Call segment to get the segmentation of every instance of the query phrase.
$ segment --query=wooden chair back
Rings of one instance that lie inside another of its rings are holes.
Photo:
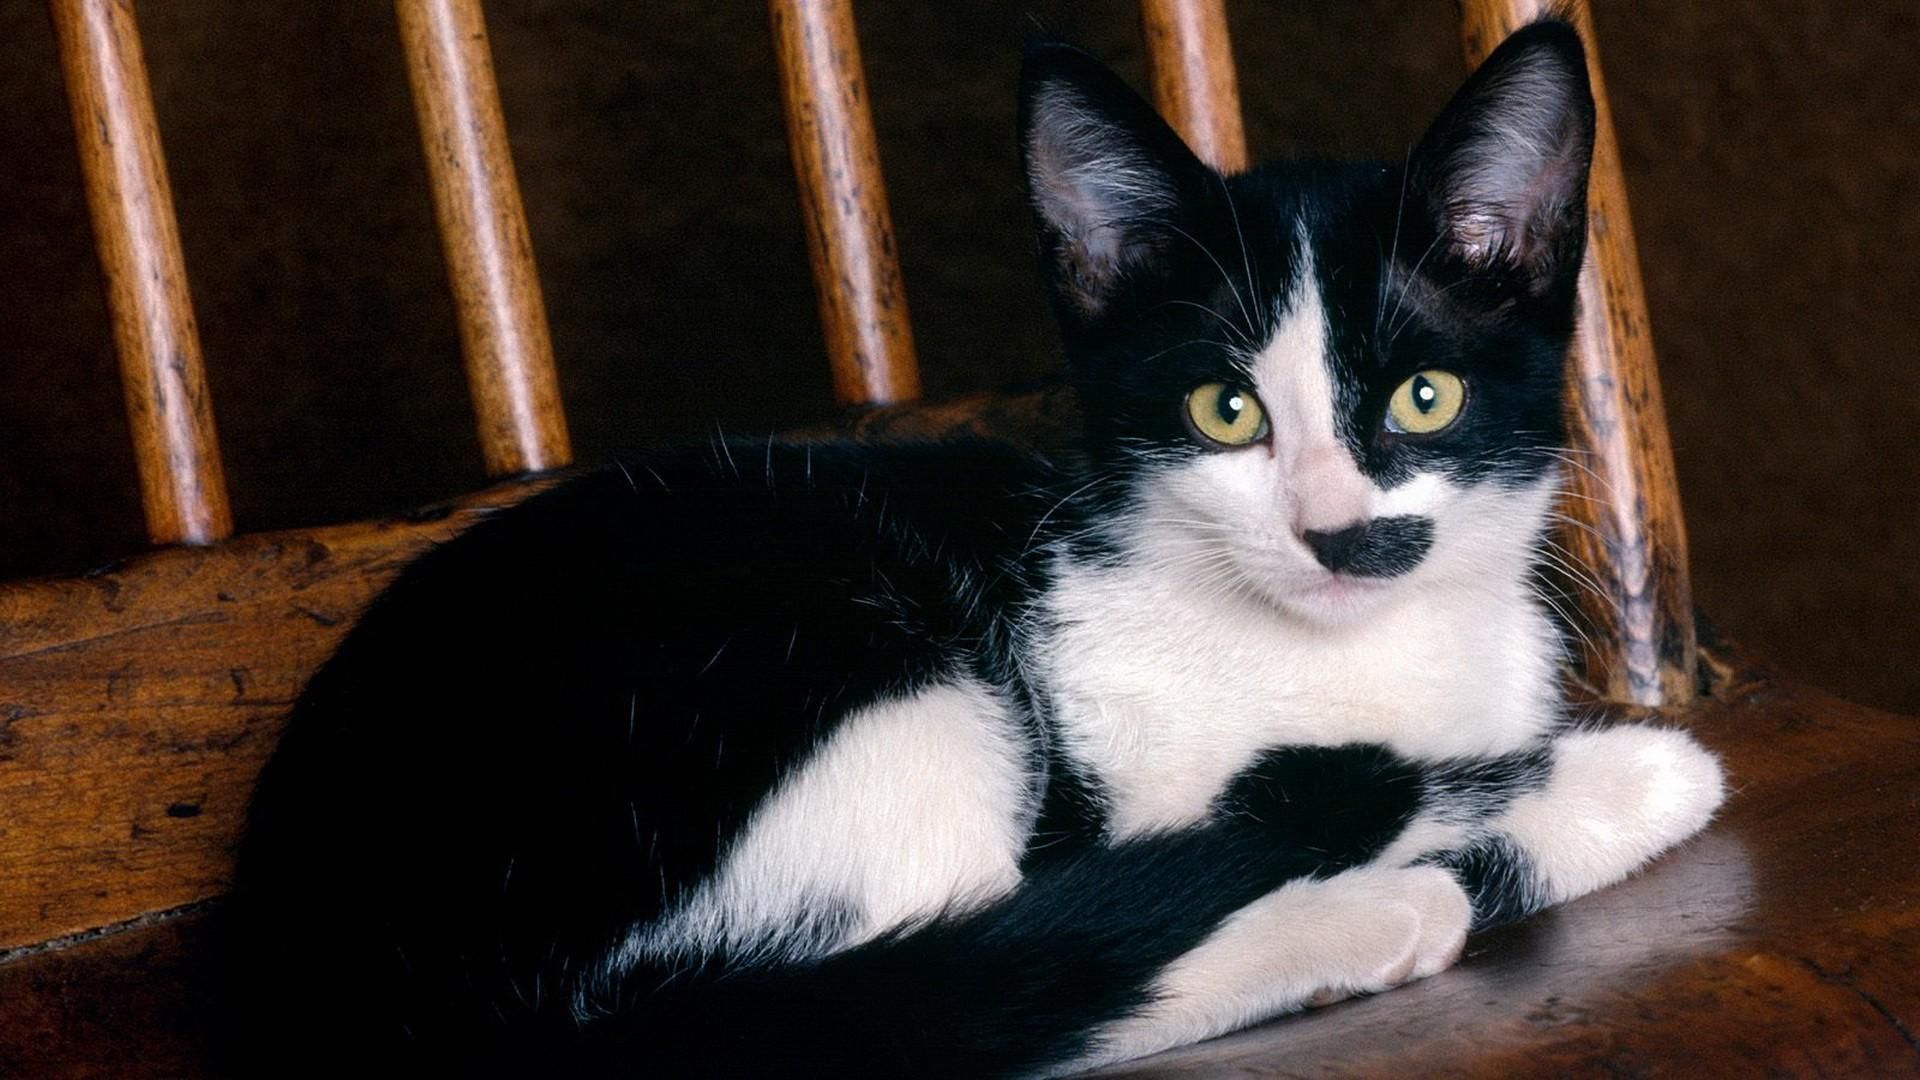
[[[499,486],[408,518],[234,537],[214,420],[134,13],[127,0],[51,0],[121,365],[149,533],[161,549],[75,579],[0,584],[0,867],[0,955],[193,908],[222,892],[251,784],[304,680],[335,646],[361,607],[416,553],[455,534],[477,514],[520,498],[573,458],[525,218],[517,190],[479,0],[395,0],[486,469]],[[1682,520],[1619,163],[1596,60],[1599,131],[1580,340],[1567,395],[1575,442],[1564,542],[1599,587],[1582,593],[1588,643],[1582,676],[1602,699],[1645,705],[1683,704],[1694,694],[1696,653]],[[836,396],[851,407],[910,403],[920,385],[849,0],[769,0],[785,106]],[[1142,0],[1155,101],[1201,157],[1230,172],[1248,163],[1223,0]],[[1544,6],[1539,0],[1461,0],[1470,62]],[[902,429],[975,425],[977,409],[937,406],[903,414]],[[1585,3],[1555,5],[1574,14],[1593,41]]]

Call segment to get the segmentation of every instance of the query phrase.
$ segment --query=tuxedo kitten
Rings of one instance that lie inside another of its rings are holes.
[[[736,443],[624,459],[490,517],[404,571],[307,687],[256,793],[232,905],[240,1032],[271,1048],[274,1066],[336,1071],[367,1060],[417,1073],[989,1076],[1070,1071],[1198,1040],[1328,997],[1379,990],[1450,965],[1470,928],[1509,920],[1611,883],[1703,826],[1722,798],[1717,761],[1679,730],[1571,726],[1556,682],[1562,643],[1536,588],[1562,455],[1561,372],[1574,322],[1594,113],[1579,39],[1551,20],[1518,31],[1472,76],[1402,163],[1278,162],[1227,178],[1202,164],[1146,103],[1088,55],[1056,43],[1030,48],[1021,88],[1022,146],[1047,274],[1084,423],[1076,452],[1045,458],[986,441],[919,445]]]

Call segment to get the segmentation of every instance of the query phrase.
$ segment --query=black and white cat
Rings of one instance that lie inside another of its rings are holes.
[[[1466,933],[1608,885],[1703,826],[1723,797],[1717,761],[1678,730],[1572,727],[1556,685],[1562,641],[1534,589],[1561,461],[1560,389],[1583,245],[1593,112],[1579,40],[1561,22],[1518,32],[1472,77],[1401,166],[1284,162],[1225,178],[1201,164],[1142,100],[1083,52],[1050,43],[1029,50],[1022,89],[1022,148],[1085,430],[1080,452],[1051,461],[987,442],[918,446],[734,443],[623,460],[492,517],[410,567],[376,603],[304,693],[256,794],[232,909],[246,1030],[273,1045],[276,1066],[376,1061],[440,1074],[995,1075],[1069,1071],[1202,1039],[1311,1002],[1434,974],[1459,956]]]

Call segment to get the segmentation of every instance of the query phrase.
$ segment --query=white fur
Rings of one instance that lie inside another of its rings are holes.
[[[1437,973],[1452,964],[1464,946],[1470,919],[1469,899],[1450,873],[1434,866],[1399,869],[1361,868],[1324,880],[1291,883],[1233,914],[1204,942],[1165,971],[1156,984],[1154,1002],[1141,1013],[1110,1027],[1081,1068],[1121,1061],[1218,1035],[1315,1001],[1377,991]]]
[[[1254,366],[1255,386],[1272,419],[1272,444],[1206,455],[1149,480],[1138,516],[1112,531],[1126,549],[1125,559],[1094,567],[1063,560],[1047,602],[1051,634],[1040,648],[1039,669],[1054,699],[1063,746],[1106,785],[1116,837],[1191,822],[1203,815],[1224,784],[1268,746],[1379,742],[1414,757],[1490,754],[1516,749],[1545,730],[1557,715],[1557,637],[1527,585],[1527,566],[1555,494],[1551,480],[1514,490],[1487,485],[1464,487],[1432,473],[1384,491],[1363,474],[1335,435],[1325,320],[1316,287],[1295,294]],[[1338,578],[1321,567],[1299,535],[1301,529],[1345,525],[1374,514],[1427,514],[1436,524],[1433,548],[1417,569],[1378,583]]]
[[[774,949],[792,956],[842,949],[911,919],[989,899],[1018,883],[1017,863],[1038,805],[1027,763],[1033,754],[1008,707],[983,685],[967,681],[936,686],[908,698],[884,702],[847,718],[821,748],[765,800],[725,855],[719,870],[667,918],[643,931],[633,946],[645,954]],[[835,901],[846,906],[854,921],[849,926],[821,926],[813,913]],[[811,940],[777,936],[797,928]]]
[[[1703,828],[1724,799],[1724,779],[1719,761],[1683,731],[1636,725],[1566,734],[1555,740],[1552,772],[1546,788],[1520,797],[1492,824],[1526,850],[1550,902],[1557,903],[1620,881],[1653,857]]]

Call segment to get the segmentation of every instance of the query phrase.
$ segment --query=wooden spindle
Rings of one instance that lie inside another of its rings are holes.
[[[232,534],[231,515],[167,173],[131,0],[52,0],[51,5],[99,257],[102,265],[149,534],[156,543],[208,544]]]
[[[1684,524],[1641,276],[1616,140],[1586,0],[1461,0],[1464,44],[1469,64],[1478,64],[1513,30],[1554,9],[1572,17],[1586,43],[1597,113],[1596,141],[1589,194],[1589,253],[1580,278],[1578,340],[1571,358],[1567,408],[1572,446],[1579,464],[1568,470],[1565,512],[1585,526],[1564,529],[1562,538],[1604,590],[1599,596],[1582,589],[1582,609],[1590,625],[1586,668],[1589,681],[1611,700],[1648,706],[1682,704],[1694,697],[1698,658]]]
[[[847,404],[880,404],[917,398],[920,390],[919,376],[850,0],[769,0],[788,129],[836,398]]]
[[[1201,159],[1225,173],[1246,169],[1248,157],[1234,63],[1231,50],[1224,0],[1142,0],[1141,12],[1151,71],[1152,92],[1156,107]]]
[[[487,475],[500,477],[566,466],[572,455],[530,237],[512,163],[480,0],[395,0],[445,260],[458,315],[464,357]]]

